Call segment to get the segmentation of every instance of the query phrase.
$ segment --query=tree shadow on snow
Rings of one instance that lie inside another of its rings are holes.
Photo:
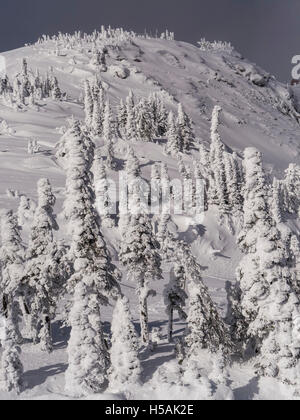
[[[34,370],[28,371],[24,373],[24,382],[26,386],[27,389],[32,389],[45,383],[48,378],[65,372],[67,369],[67,364],[59,363],[60,364],[56,364],[48,366],[47,366]]]
[[[174,359],[174,355],[173,350],[174,344],[166,344],[160,345],[152,352],[149,351],[148,356],[154,356],[141,361],[142,369],[142,376],[145,382],[150,379],[160,366]],[[155,357],[155,354],[160,355],[157,357]]]
[[[53,350],[59,350],[67,348],[69,340],[70,339],[71,327],[65,326],[62,321],[61,322],[60,320],[53,323],[52,326]],[[110,334],[110,323],[108,322],[103,322],[102,324],[103,332],[106,334]]]
[[[57,350],[66,348],[70,337],[71,329],[70,327],[64,325],[62,321],[58,320],[59,321],[55,321],[52,325],[52,332],[53,346],[54,350]]]
[[[242,387],[238,388],[237,388],[233,391],[236,400],[252,400],[256,394],[257,395],[259,392],[259,378],[257,377],[253,377],[249,382],[249,383]]]

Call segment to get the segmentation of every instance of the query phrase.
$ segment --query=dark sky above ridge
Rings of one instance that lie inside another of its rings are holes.
[[[195,43],[203,37],[209,40],[216,39],[230,41],[240,53],[252,61],[258,64],[281,80],[290,81],[292,67],[291,60],[294,55],[300,55],[300,0],[0,0],[0,52],[20,47],[27,43],[35,42],[41,34],[54,34],[59,31],[66,32],[72,32],[79,29],[88,32],[98,28],[103,24],[131,29],[137,32],[161,32],[166,28],[175,32],[176,39],[189,42]]]

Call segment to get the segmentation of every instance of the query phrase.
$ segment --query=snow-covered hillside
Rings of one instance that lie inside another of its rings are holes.
[[[245,147],[253,146],[262,152],[268,181],[275,176],[281,180],[290,163],[300,164],[300,118],[299,97],[297,91],[285,86],[257,66],[249,62],[227,44],[202,42],[197,46],[174,40],[168,35],[158,39],[119,33],[117,37],[97,39],[85,36],[45,38],[36,44],[5,53],[7,74],[11,82],[20,71],[25,57],[31,76],[37,70],[44,78],[47,73],[56,76],[61,91],[65,94],[62,99],[44,98],[18,108],[0,96],[0,208],[17,211],[22,194],[37,201],[36,185],[40,178],[49,178],[57,200],[55,209],[60,227],[58,238],[68,238],[62,213],[65,191],[66,173],[56,154],[56,146],[68,127],[71,117],[85,121],[84,100],[85,81],[99,78],[116,116],[121,99],[125,101],[130,90],[134,93],[136,101],[157,92],[167,111],[177,112],[179,102],[193,122],[196,139],[194,147],[183,158],[185,165],[191,166],[200,159],[199,145],[209,151],[211,140],[211,117],[215,105],[221,106],[219,133],[227,151],[242,159]],[[174,346],[167,341],[167,319],[163,294],[165,284],[169,278],[170,265],[162,264],[163,279],[152,284],[158,294],[149,300],[149,320],[151,328],[160,328],[162,337],[154,349],[143,347],[139,350],[142,370],[141,379],[142,383],[115,394],[110,390],[97,398],[121,399],[125,398],[156,399],[171,397],[181,399],[267,399],[292,398],[293,388],[274,379],[256,376],[252,359],[241,365],[235,362],[228,370],[228,382],[217,381],[218,363],[207,352],[203,352],[203,378],[189,377],[187,373],[180,384],[175,379],[181,375],[174,354]],[[236,243],[241,224],[233,218],[233,226],[221,222],[218,207],[211,206],[199,224],[193,217],[173,216],[178,238],[191,245],[192,252],[203,269],[202,277],[221,315],[225,316],[227,308],[226,282],[235,283],[237,267],[242,255]],[[64,374],[67,368],[68,357],[66,349],[70,331],[62,322],[65,316],[63,300],[59,306],[53,328],[54,350],[50,355],[42,351],[27,338],[22,346],[22,357],[26,390],[18,396],[0,392],[0,398],[69,398],[64,388]],[[165,140],[157,139],[152,142],[134,140],[130,142],[139,161],[143,178],[150,180],[152,166],[156,163],[166,163],[171,178],[180,178],[177,159],[165,153]],[[122,291],[130,300],[130,306],[136,328],[140,329],[138,305],[133,284],[127,279],[127,273],[118,256],[122,238],[119,228],[102,227],[102,231],[114,262],[123,274],[121,285]],[[128,139],[115,139],[114,149],[117,160],[122,163],[127,152]],[[101,71],[93,62],[96,50],[106,50],[106,68]],[[109,306],[102,309],[105,332],[109,333],[113,307]],[[176,318],[175,335],[179,337],[184,332],[185,322]],[[37,140],[40,150],[28,154],[28,140]],[[293,232],[299,236],[298,219],[286,221]],[[25,246],[28,241],[29,229],[26,225],[21,234]],[[109,170],[110,178],[119,183],[119,171]],[[93,138],[97,146],[103,147],[103,137]],[[206,382],[206,374],[217,386],[216,390]]]

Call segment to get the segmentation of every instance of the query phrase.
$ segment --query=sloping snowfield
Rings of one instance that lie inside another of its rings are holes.
[[[109,49],[107,61],[109,71],[99,74],[113,108],[117,107],[121,98],[125,99],[131,89],[137,97],[146,97],[153,92],[161,92],[167,109],[176,112],[179,101],[194,122],[198,142],[208,146],[210,141],[210,120],[213,107],[218,104],[223,108],[220,131],[224,144],[241,155],[246,146],[256,146],[263,154],[264,162],[269,173],[281,177],[291,161],[300,165],[300,131],[290,91],[271,76],[233,51],[225,50],[201,51],[198,47],[182,42],[159,39],[146,39],[137,37],[131,42],[122,41],[117,49]],[[66,120],[72,116],[83,120],[84,114],[82,99],[84,80],[95,76],[95,68],[91,63],[91,46],[57,50],[56,42],[50,41],[4,53],[9,79],[19,72],[23,58],[27,59],[29,68],[44,74],[52,68],[62,91],[67,93],[67,99],[62,101],[47,99],[40,102],[38,107],[27,107],[17,112],[0,102],[0,125],[2,120],[7,121],[8,129],[0,128],[0,208],[16,210],[19,204],[19,195],[24,194],[36,200],[36,183],[42,177],[49,177],[57,199],[56,214],[60,214],[64,197],[65,175],[55,158],[55,145],[61,137],[60,127],[67,125]],[[179,385],[161,382],[157,369],[167,362],[170,378],[176,374],[173,346],[167,343],[166,330],[167,322],[162,293],[164,281],[155,283],[158,294],[149,303],[151,327],[161,327],[162,341],[153,352],[141,347],[141,358],[143,370],[143,385],[129,390],[123,395],[104,394],[93,398],[106,399],[163,399],[167,398],[206,399],[286,399],[292,397],[292,390],[274,380],[256,378],[252,364],[245,366],[233,365],[229,372],[231,387],[209,392],[204,384],[192,384],[183,392]],[[217,211],[209,210],[200,226],[194,220],[182,216],[174,219],[181,238],[192,244],[192,249],[200,264],[204,267],[203,278],[222,314],[226,312],[225,281],[235,281],[235,269],[241,257],[236,245],[236,236],[230,232],[226,226],[219,226]],[[67,365],[66,348],[70,330],[62,324],[63,300],[53,328],[55,345],[53,353],[49,355],[40,351],[29,342],[21,346],[27,389],[19,396],[0,393],[0,398],[43,399],[67,399],[64,390],[64,375]],[[155,162],[167,162],[171,177],[178,176],[177,162],[163,153],[162,141],[154,143],[134,142],[133,146],[142,166],[143,177],[150,179],[151,164]],[[137,329],[139,329],[137,303],[134,292],[134,285],[127,281],[125,271],[121,289],[130,299],[132,312]],[[117,229],[104,229],[104,234],[115,261],[120,241],[120,235]],[[27,153],[28,141],[33,137],[41,146],[39,152],[33,155]],[[127,143],[119,139],[115,146],[116,154],[122,159]],[[112,308],[104,308],[102,316],[108,332]],[[211,361],[203,352],[203,368],[209,374]],[[176,334],[182,334],[185,324],[176,320]],[[199,152],[196,148],[186,159],[187,164],[197,157]],[[120,70],[125,70],[126,78],[119,78]],[[110,176],[118,180],[118,172],[111,172]],[[168,276],[168,267],[163,267],[165,280]],[[62,231],[64,222],[58,217]]]

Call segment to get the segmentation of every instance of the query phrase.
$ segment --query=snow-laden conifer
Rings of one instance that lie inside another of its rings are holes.
[[[126,136],[127,140],[136,140],[137,138],[136,116],[135,107],[135,99],[133,94],[131,90],[126,100],[126,111],[127,115],[126,130]]]
[[[66,132],[59,141],[56,146],[56,157],[60,162],[66,170],[70,162],[72,152],[72,159],[75,160],[76,158],[76,152],[79,146],[83,153],[87,167],[90,169],[93,162],[95,145],[89,135],[84,129],[81,124],[80,121],[72,118],[69,122],[70,126]]]
[[[52,191],[51,185],[48,179],[40,179],[37,186],[38,196],[38,203],[31,228],[29,242],[27,252],[27,259],[26,266],[22,281],[26,284],[27,291],[26,296],[26,301],[30,309],[32,336],[35,343],[39,342],[42,350],[50,352],[52,348],[51,321],[55,314],[56,305],[60,295],[64,289],[64,284],[68,276],[68,264],[66,264],[65,255],[66,251],[57,243],[54,237],[54,231],[58,230],[58,226],[56,220],[53,209],[56,199]]]
[[[34,214],[36,207],[36,206],[33,200],[32,200],[28,197],[24,195],[20,196],[20,201],[17,213],[18,219],[18,223],[20,227],[24,228],[31,224]]]
[[[282,186],[280,181],[275,177],[274,176],[272,190],[271,206],[271,210],[273,218],[277,224],[283,222],[283,210],[284,208],[283,201]]]
[[[285,210],[289,213],[298,215],[300,207],[300,167],[295,164],[290,164],[288,168],[285,172],[285,177],[283,183],[283,192],[284,196]]]
[[[94,98],[93,107],[93,112],[91,124],[93,134],[96,136],[101,136],[103,132],[103,124],[104,116],[103,111],[100,100],[99,95],[98,95]]]
[[[103,392],[108,384],[107,373],[110,365],[108,349],[103,334],[103,330],[100,312],[100,305],[101,298],[98,294],[94,281],[86,275],[75,284],[73,291],[73,303],[69,317],[69,322],[71,326],[71,334],[67,349],[68,357],[68,368],[66,372],[66,390],[70,395],[79,397]],[[84,261],[78,261],[76,267],[77,274],[80,270],[80,263],[82,266],[82,275],[84,268]]]
[[[115,125],[112,112],[109,101],[107,101],[104,112],[103,130],[103,134],[104,142],[106,147],[106,151],[107,155],[106,164],[109,169],[113,169],[115,168],[114,159],[114,153],[113,146],[114,138],[116,134]]]
[[[112,211],[112,206],[110,192],[110,186],[106,171],[105,164],[100,156],[96,155],[93,167],[94,179],[95,190],[96,208],[100,216],[102,225],[110,228],[114,226],[114,223]]]
[[[178,128],[176,124],[174,113],[171,111],[168,116],[167,131],[166,135],[167,139],[166,150],[167,154],[171,155],[172,156],[177,156],[180,150],[180,139],[178,133]]]
[[[22,297],[23,293],[23,289],[21,283],[24,267],[24,251],[25,251],[20,234],[20,228],[18,224],[16,215],[12,211],[8,211],[1,214],[1,239],[2,245],[0,249],[1,274],[0,279],[1,306],[1,312],[13,325],[17,341],[22,341],[22,337],[19,328],[19,314],[20,312],[19,301]]]
[[[126,103],[125,105],[123,99],[121,99],[120,102],[118,109],[117,118],[118,126],[118,130],[120,137],[126,139],[126,134],[127,116],[127,112]]]
[[[90,82],[87,80],[85,80],[84,85],[84,104],[85,118],[85,122],[87,126],[87,127],[91,127],[93,115],[93,110],[94,104]]]
[[[184,342],[185,344],[185,353],[188,359],[190,358],[194,359],[199,357],[201,349],[207,349],[214,354],[221,349],[226,358],[229,356],[232,350],[232,345],[227,328],[209,294],[207,288],[204,284],[200,276],[200,271],[194,262],[191,268],[187,267],[188,272],[191,276],[188,288],[189,292],[189,298],[188,327]],[[190,261],[193,262],[193,257]]]
[[[234,156],[228,153],[224,153],[224,163],[225,167],[226,183],[228,198],[228,207],[232,210],[233,214],[238,215],[242,210],[243,203],[241,191],[241,187],[238,170],[238,164],[235,160]]]
[[[178,115],[177,120],[178,134],[179,140],[180,152],[185,153],[190,151],[194,144],[195,139],[195,135],[192,128],[192,124],[191,120],[185,112],[181,103],[178,106]]]
[[[104,339],[100,313],[101,305],[107,305],[110,299],[116,300],[120,295],[119,274],[116,268],[112,263],[110,255],[100,229],[97,215],[94,206],[94,193],[91,183],[91,175],[86,162],[83,144],[78,143],[76,148],[71,149],[70,162],[67,172],[65,214],[67,218],[71,240],[70,257],[74,262],[74,273],[69,281],[69,291],[72,295],[72,307],[69,322],[71,326],[71,336],[68,345],[69,366],[66,375],[66,388],[71,394],[82,395],[101,392],[107,385],[107,372],[109,365],[109,355]]]
[[[109,373],[109,380],[110,388],[115,391],[121,392],[126,390],[128,386],[139,384],[141,372],[141,368],[138,353],[139,345],[136,332],[131,317],[129,307],[129,302],[127,298],[123,297],[118,300],[115,307],[111,327],[111,333],[112,333],[110,354],[111,360],[111,365]]]
[[[225,149],[223,142],[222,144],[221,138],[219,132],[219,122],[220,114],[222,110],[219,106],[216,106],[213,111],[212,117],[211,130],[211,137],[210,160],[210,178],[209,182],[210,186],[208,195],[210,204],[214,204],[219,206],[221,212],[226,212],[229,207],[228,198],[228,194],[226,178],[225,161],[224,163]]]
[[[130,214],[127,229],[123,231],[123,235],[120,254],[120,260],[127,269],[129,279],[136,285],[136,292],[139,302],[139,306],[142,342],[147,345],[149,341],[148,318],[148,306],[147,302],[149,297],[155,295],[154,291],[150,288],[152,281],[161,278],[161,259],[159,253],[159,245],[154,236],[151,223],[147,214],[142,213],[138,214]]]
[[[148,141],[148,142],[152,141],[155,134],[155,128],[153,116],[150,109],[148,101],[146,99],[142,99],[139,103],[135,112],[136,118],[136,123],[137,135],[138,139],[144,141]]]
[[[23,388],[23,367],[22,363],[20,359],[21,350],[18,346],[16,340],[16,336],[15,325],[9,318],[5,323],[4,334],[4,338],[2,341],[2,345],[3,349],[1,357],[0,382],[0,387],[6,392],[11,392],[19,394]]]

